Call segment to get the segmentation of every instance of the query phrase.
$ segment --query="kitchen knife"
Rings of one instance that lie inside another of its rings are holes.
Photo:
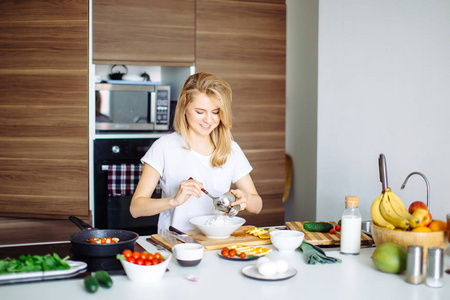
[[[185,233],[172,226],[169,226],[169,231],[173,232],[174,234],[173,236],[180,241],[186,243],[195,243],[200,244],[200,243],[196,241],[196,240],[189,236]]]

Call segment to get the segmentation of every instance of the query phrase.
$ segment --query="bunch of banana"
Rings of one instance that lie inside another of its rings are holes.
[[[410,215],[401,199],[396,195],[394,194],[390,188],[387,188],[380,196],[376,198],[372,204],[371,209],[371,215],[373,222],[379,226],[389,229],[398,229],[405,230],[419,226],[420,220],[416,216]]]

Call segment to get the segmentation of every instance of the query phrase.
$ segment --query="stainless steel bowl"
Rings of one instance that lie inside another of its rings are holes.
[[[362,220],[361,224],[361,228],[362,232],[367,233],[365,234],[371,235],[371,224],[372,220]]]

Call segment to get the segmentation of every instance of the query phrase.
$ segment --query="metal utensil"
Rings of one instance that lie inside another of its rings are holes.
[[[240,205],[231,206],[231,202],[232,203],[236,201],[236,197],[230,192],[226,192],[226,193],[219,197],[214,197],[207,192],[204,188],[201,188],[202,192],[209,196],[213,201],[214,206],[216,210],[227,213],[229,217],[233,217],[237,215],[237,214],[240,210]],[[190,180],[194,178],[190,177],[189,180]]]
[[[200,243],[196,241],[196,240],[185,233],[172,226],[169,226],[169,231],[171,231],[174,237],[180,241],[184,243],[195,243],[200,244]]]
[[[418,175],[422,177],[425,181],[427,190],[427,206],[429,211],[430,209],[430,185],[428,180],[426,176],[423,174],[419,172],[411,172],[406,178],[401,187],[401,189],[404,189],[409,178],[413,175]]]
[[[380,154],[379,157],[379,165],[380,181],[382,184],[382,191],[384,194],[385,190],[389,187],[388,185],[387,172],[386,160],[384,154]]]
[[[147,238],[146,241],[150,243],[154,246],[155,246],[158,251],[166,250],[166,248],[156,242],[150,238]]]

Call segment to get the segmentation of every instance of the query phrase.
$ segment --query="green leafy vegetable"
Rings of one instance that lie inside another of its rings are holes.
[[[36,255],[23,255],[16,259],[7,258],[0,261],[0,274],[10,273],[33,272],[38,271],[61,270],[69,269],[70,267],[66,261],[69,259],[69,255],[62,260],[57,253],[53,253],[42,256]]]

